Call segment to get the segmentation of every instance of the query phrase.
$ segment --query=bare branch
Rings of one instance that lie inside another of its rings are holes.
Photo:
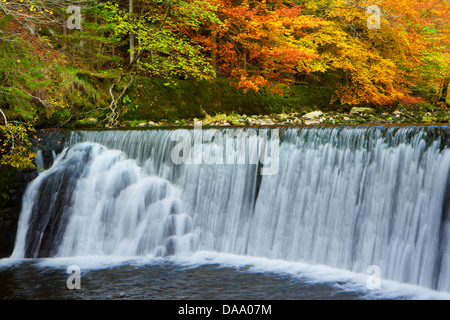
[[[8,121],[6,116],[2,110],[3,109],[0,109],[0,113],[1,113],[4,119],[5,125],[9,131],[11,135],[11,145],[12,143],[10,154],[13,155],[15,147],[15,138],[14,134],[12,130],[9,126]]]

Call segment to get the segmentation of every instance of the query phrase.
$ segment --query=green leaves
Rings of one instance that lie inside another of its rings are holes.
[[[141,57],[137,63],[137,69],[153,77],[172,78],[187,78],[208,79],[214,77],[214,71],[209,61],[202,53],[202,48],[192,42],[188,35],[190,31],[199,29],[204,22],[219,21],[213,11],[214,7],[204,1],[151,1],[151,5],[148,10],[144,11],[139,15],[130,16],[129,12],[115,4],[108,3],[104,8],[108,11],[107,20],[115,25],[113,37],[122,38],[132,33],[136,43],[135,48],[130,48],[131,54],[136,55],[141,53]]]

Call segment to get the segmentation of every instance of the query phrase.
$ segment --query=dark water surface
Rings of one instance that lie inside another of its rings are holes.
[[[310,284],[292,277],[268,273],[254,273],[248,272],[243,268],[224,268],[217,265],[209,265],[187,268],[167,262],[154,265],[134,266],[124,265],[106,269],[86,271],[81,273],[81,289],[67,289],[66,282],[69,276],[65,269],[59,268],[38,266],[32,261],[27,261],[12,267],[0,269],[0,299],[18,299],[22,300],[41,299],[87,299],[91,300],[108,299],[134,299],[138,300],[155,299],[171,300],[192,299],[237,300],[249,299],[253,300],[318,299],[358,299],[363,295],[353,292],[344,292],[330,284]]]

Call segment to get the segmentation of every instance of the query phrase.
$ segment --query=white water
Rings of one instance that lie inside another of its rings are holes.
[[[170,161],[171,131],[163,130],[142,131],[74,132],[71,141],[72,147],[59,156],[51,169],[42,173],[30,186],[26,193],[13,257],[35,257],[120,256],[171,255],[175,257],[197,250],[268,258],[272,260],[313,264],[362,273],[371,265],[379,266],[382,278],[450,293],[450,232],[448,188],[450,153],[448,149],[448,128],[392,128],[360,127],[356,128],[317,128],[289,129],[281,134],[279,169],[277,174],[258,176],[258,165],[175,165]],[[246,152],[250,153],[257,149],[256,140],[249,139]]]
[[[43,173],[31,184],[24,198],[24,209],[22,214],[13,258],[28,256],[35,257],[44,256],[63,257],[93,255],[108,256],[132,256],[150,254],[160,255],[175,254],[179,251],[192,250],[195,241],[190,217],[181,211],[181,205],[176,188],[164,179],[144,174],[139,166],[133,160],[127,159],[124,153],[114,150],[109,150],[97,144],[81,143],[63,152],[50,170]],[[47,226],[53,222],[44,220],[63,220],[52,231],[54,238],[44,243]],[[33,215],[40,215],[30,224],[38,229],[38,233],[31,244],[28,226]],[[41,211],[34,206],[37,199],[49,207]],[[62,190],[58,184],[65,184],[70,180],[67,190]],[[55,204],[60,196],[64,199],[60,205]]]

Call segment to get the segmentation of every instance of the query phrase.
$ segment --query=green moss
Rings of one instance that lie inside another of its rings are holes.
[[[0,74],[2,78],[0,85],[0,106],[10,121],[15,120],[26,121],[40,127],[64,123],[68,120],[78,120],[77,114],[106,106],[109,98],[107,89],[100,79],[84,71],[82,67],[77,67],[59,59],[55,52],[48,51],[40,55],[36,54],[36,49],[29,43],[20,38],[16,38],[13,42],[1,42],[0,49]],[[91,114],[88,116],[99,116]]]
[[[213,116],[217,114],[279,114],[306,111],[312,104],[316,108],[329,108],[332,93],[330,89],[321,87],[294,86],[286,90],[285,95],[271,94],[263,90],[259,92],[245,92],[230,85],[229,79],[217,79],[213,82],[203,81],[173,81],[168,83],[161,79],[151,79],[143,77],[138,77],[128,92],[129,101],[127,105],[139,107],[126,107],[123,116],[123,120],[137,120],[142,119],[156,121],[163,119],[174,121],[178,119],[184,119],[203,118],[207,115]]]

